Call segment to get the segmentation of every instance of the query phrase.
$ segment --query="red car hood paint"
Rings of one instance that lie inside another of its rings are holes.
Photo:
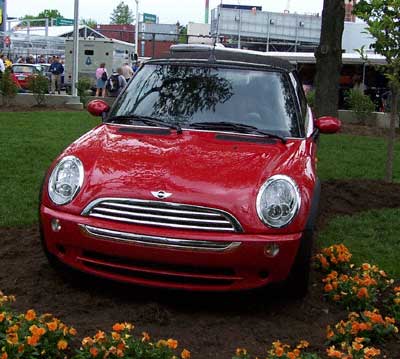
[[[304,228],[314,185],[314,168],[309,151],[313,148],[306,140],[290,140],[285,144],[276,139],[263,143],[238,141],[236,135],[229,139],[219,139],[216,132],[193,131],[185,130],[180,135],[173,131],[169,134],[152,134],[120,133],[119,126],[101,125],[71,145],[62,156],[73,154],[79,157],[83,163],[85,171],[84,185],[77,197],[62,210],[74,213],[80,213],[86,205],[95,199],[105,197],[121,197],[156,200],[150,192],[162,190],[173,194],[165,201],[198,205],[222,209],[231,213],[237,218],[246,231],[261,232],[294,232]],[[268,229],[257,217],[255,203],[259,188],[269,177],[276,174],[284,174],[293,178],[299,186],[302,199],[301,213],[290,226],[285,229],[276,230]],[[248,139],[250,136],[237,135]]]

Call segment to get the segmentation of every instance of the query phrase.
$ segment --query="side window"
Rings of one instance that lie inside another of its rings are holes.
[[[290,76],[296,91],[297,99],[298,99],[300,108],[303,118],[306,116],[307,112],[307,102],[302,85],[298,75],[296,71],[290,73]]]

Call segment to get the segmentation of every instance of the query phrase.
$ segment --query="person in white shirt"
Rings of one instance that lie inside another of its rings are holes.
[[[4,73],[5,72],[5,68],[4,59],[3,61],[4,57],[4,54],[0,54],[0,75]]]
[[[122,67],[122,75],[125,79],[127,83],[133,75],[134,73],[131,67],[128,63],[125,63]]]

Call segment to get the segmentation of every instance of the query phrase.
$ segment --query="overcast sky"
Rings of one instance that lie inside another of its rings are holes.
[[[204,22],[204,8],[205,0],[139,0],[139,9],[140,13],[145,12],[155,14],[160,18],[160,23],[175,23],[178,21],[182,24],[186,24],[190,21],[195,22]],[[7,0],[8,17],[21,17],[27,14],[32,15],[36,15],[44,9],[58,9],[63,16],[67,18],[73,18],[74,0],[61,0],[57,1],[41,0]],[[285,9],[287,2],[290,2],[290,11],[301,13],[322,13],[323,0],[255,0],[251,1],[243,0],[239,1],[231,0],[224,0],[223,4],[232,4],[253,5],[262,6],[263,10],[281,12]],[[80,0],[80,18],[90,18],[94,19],[99,23],[109,23],[110,15],[112,11],[118,4],[121,0]],[[135,12],[135,0],[125,0],[125,4],[129,5],[131,9]],[[210,0],[210,9],[216,7],[222,0]]]

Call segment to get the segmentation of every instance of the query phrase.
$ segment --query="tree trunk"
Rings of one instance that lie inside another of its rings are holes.
[[[393,170],[394,152],[394,148],[396,132],[396,121],[398,117],[398,89],[394,85],[391,90],[391,95],[392,101],[391,105],[390,128],[388,136],[387,152],[386,169],[386,173],[385,178],[386,182],[391,183],[393,182]]]
[[[316,61],[316,76],[315,80],[316,88],[316,101],[315,112],[317,117],[326,116],[338,117],[339,85],[340,72],[342,64],[342,37],[344,26],[344,19],[345,13],[344,0],[324,0],[321,31],[320,44],[315,53]]]

